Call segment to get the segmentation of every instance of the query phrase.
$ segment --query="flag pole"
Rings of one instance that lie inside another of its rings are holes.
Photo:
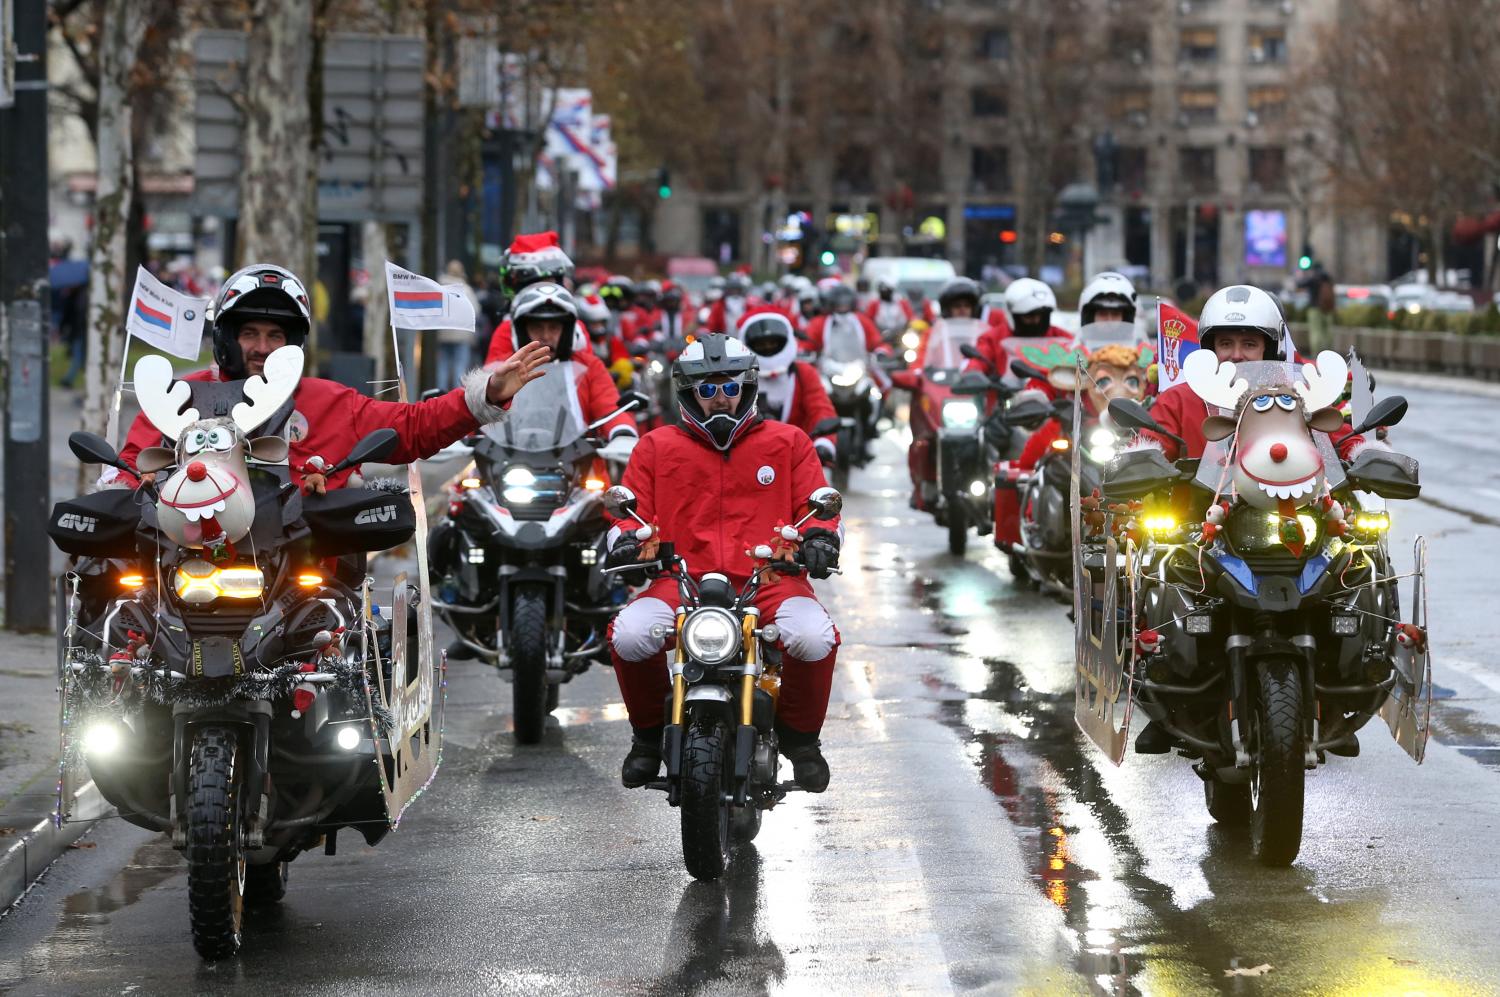
[[[126,337],[121,359],[119,374],[112,396],[112,400],[106,427],[106,440],[112,446],[116,445],[116,435],[118,431],[119,416],[130,350],[131,334],[127,325],[125,332]]]

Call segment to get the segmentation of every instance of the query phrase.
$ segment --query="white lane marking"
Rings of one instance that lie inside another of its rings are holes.
[[[1464,659],[1443,659],[1441,663],[1443,667],[1451,668],[1475,680],[1492,691],[1500,693],[1500,677],[1487,667],[1477,662]]]

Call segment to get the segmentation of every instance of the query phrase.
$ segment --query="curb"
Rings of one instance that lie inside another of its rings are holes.
[[[59,828],[49,816],[32,827],[0,857],[0,912],[8,912],[30,889],[50,865],[112,809],[99,792],[94,782],[89,781],[74,796],[73,816]]]
[[[1487,381],[1446,375],[1398,371],[1387,369],[1372,369],[1379,386],[1393,385],[1399,387],[1408,387],[1490,398],[1500,398],[1500,382]]]

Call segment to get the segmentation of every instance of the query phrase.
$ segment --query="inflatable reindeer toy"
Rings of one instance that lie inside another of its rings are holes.
[[[242,384],[246,400],[233,406],[228,417],[201,418],[197,408],[186,407],[191,398],[191,387],[181,380],[174,383],[170,362],[159,356],[145,356],[135,365],[134,386],[143,411],[163,436],[176,442],[175,449],[152,447],[141,451],[136,465],[141,474],[175,469],[158,488],[157,516],[161,530],[180,546],[204,549],[213,561],[222,563],[234,557],[234,544],[248,535],[255,516],[255,503],[249,479],[247,458],[273,463],[285,460],[289,445],[280,435],[250,438],[250,434],[272,417],[295,391],[303,370],[303,352],[296,346],[284,346],[267,357],[264,375],[251,377]]]
[[[1307,540],[1297,516],[1298,508],[1324,499],[1326,487],[1325,448],[1320,448],[1313,432],[1332,434],[1343,425],[1343,415],[1336,406],[1346,385],[1348,370],[1345,359],[1330,350],[1319,353],[1315,364],[1302,365],[1303,382],[1297,382],[1282,364],[1255,364],[1255,384],[1243,377],[1236,379],[1236,364],[1219,362],[1211,350],[1197,350],[1188,356],[1182,368],[1186,381],[1207,404],[1231,411],[1233,415],[1210,415],[1203,423],[1204,436],[1210,443],[1231,439],[1232,482],[1237,498],[1251,506],[1276,513],[1281,521],[1281,541],[1297,557]]]

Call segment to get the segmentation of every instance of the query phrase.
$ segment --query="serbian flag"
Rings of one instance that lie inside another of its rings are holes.
[[[139,267],[125,323],[127,334],[141,340],[162,351],[187,360],[196,361],[200,356],[206,312],[210,303],[209,299],[192,297],[173,290],[160,282],[144,267]]]
[[[1158,324],[1158,392],[1165,391],[1182,380],[1182,365],[1187,355],[1200,348],[1196,321],[1176,307],[1164,301],[1159,301],[1157,310]]]
[[[386,260],[385,265],[392,326],[397,329],[418,330],[443,330],[456,329],[474,332],[476,317],[473,307],[465,295],[456,287],[446,287],[427,277],[412,273]]]

